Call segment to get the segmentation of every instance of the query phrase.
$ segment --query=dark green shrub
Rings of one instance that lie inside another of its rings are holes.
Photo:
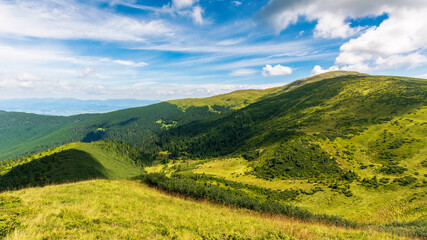
[[[252,151],[248,151],[242,154],[242,157],[247,160],[250,161],[252,161],[258,158],[259,156],[259,152],[255,150],[250,150]]]
[[[416,182],[417,178],[410,176],[405,176],[403,177],[394,179],[393,182],[393,183],[397,183],[402,186],[406,186],[411,184],[415,182]]]
[[[408,170],[407,168],[399,166],[383,166],[381,170],[380,171],[386,174],[401,174]]]
[[[378,188],[380,185],[378,181],[376,176],[374,176],[374,177],[370,179],[364,178],[362,181],[362,185],[367,187]]]

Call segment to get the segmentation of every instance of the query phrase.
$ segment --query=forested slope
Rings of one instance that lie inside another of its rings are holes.
[[[289,177],[315,177],[322,173],[329,174],[338,173],[343,170],[332,166],[337,164],[332,155],[320,146],[337,138],[344,139],[350,139],[360,134],[371,127],[389,122],[394,119],[414,111],[420,111],[427,106],[427,80],[398,77],[374,76],[343,76],[307,84],[291,91],[263,99],[239,110],[230,113],[217,119],[197,122],[175,128],[161,134],[159,138],[148,144],[154,144],[178,156],[187,156],[194,158],[216,157],[231,154],[244,154],[252,159],[260,160],[255,167],[257,174],[267,177],[287,175]],[[411,143],[412,152],[416,153],[426,145],[418,138],[413,139],[408,136],[396,139],[396,149],[406,144]],[[427,121],[422,121],[416,127],[421,131],[425,131]],[[318,168],[303,176],[301,174],[314,164]],[[273,174],[272,169],[282,173]],[[284,169],[276,169],[279,165]],[[394,137],[386,134],[384,137]],[[394,162],[386,165],[398,164]]]
[[[48,116],[24,113],[0,112],[0,160],[16,157],[77,141],[87,142],[105,139],[125,141],[135,145],[160,133],[171,128],[202,120],[210,119],[244,107],[261,99],[295,89],[306,84],[337,76],[364,75],[354,72],[336,71],[338,72],[327,73],[296,81],[290,84],[280,87],[262,90],[243,90],[208,98],[175,100],[142,107],[133,108],[102,114],[87,114],[68,117]]]

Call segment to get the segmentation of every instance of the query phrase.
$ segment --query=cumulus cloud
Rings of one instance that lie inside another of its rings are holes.
[[[336,71],[340,69],[336,66],[333,66],[327,69],[323,69],[321,66],[317,65],[315,65],[311,72],[311,75],[316,75],[331,71]]]
[[[427,11],[427,1],[417,7],[411,8],[391,8],[389,11],[389,18],[385,20],[377,27],[372,27],[357,38],[353,39],[341,46],[339,55],[336,59],[335,64],[345,69],[358,70],[360,71],[397,68],[405,66],[411,68],[427,64],[427,57],[423,52],[427,47],[427,22],[420,20],[424,18]]]
[[[371,71],[404,67],[413,68],[427,64],[427,58],[425,52],[427,45],[427,21],[423,21],[427,8],[427,1],[421,0],[410,0],[406,1],[392,0],[361,1],[357,0],[338,1],[332,0],[291,0],[287,1],[271,0],[260,12],[261,19],[270,24],[278,32],[297,22],[302,16],[309,21],[316,21],[316,25],[313,33],[315,37],[330,38],[353,38],[340,47],[340,53],[335,62],[335,66],[344,70]],[[387,18],[377,27],[351,26],[349,20],[383,15],[387,14]]]
[[[347,38],[359,32],[363,28],[357,27],[351,27],[347,19],[354,19],[369,16],[377,16],[394,9],[417,8],[426,4],[425,0],[410,0],[406,1],[394,0],[381,0],[369,1],[349,0],[345,1],[327,0],[290,0],[286,1],[278,0],[271,0],[261,11],[259,15],[262,20],[273,26],[276,31],[279,32],[286,28],[291,24],[295,24],[301,16],[310,21],[317,21],[314,33],[315,36],[329,38]]]
[[[40,0],[16,1],[0,1],[0,33],[5,34],[20,36],[42,38],[67,39],[89,39],[115,41],[142,41],[148,38],[158,37],[173,36],[172,30],[159,20],[142,20],[111,13],[100,9],[71,0]]]
[[[241,69],[237,69],[231,72],[230,75],[233,76],[246,76],[253,75],[258,71],[251,69],[243,68]]]
[[[274,76],[283,75],[287,75],[292,73],[292,68],[285,66],[283,66],[279,64],[275,66],[274,67],[268,64],[264,67],[263,68],[263,73],[262,71],[263,76]]]

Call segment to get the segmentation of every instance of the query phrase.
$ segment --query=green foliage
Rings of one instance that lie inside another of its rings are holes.
[[[402,186],[406,186],[414,183],[417,181],[417,178],[410,176],[406,176],[399,178],[395,178],[393,181],[393,183],[396,183]]]
[[[229,190],[213,185],[205,185],[199,184],[192,180],[178,179],[171,179],[160,173],[151,173],[144,176],[143,181],[152,186],[154,186],[169,192],[182,194],[186,196],[204,199],[217,203],[230,205],[268,213],[284,215],[307,221],[316,221],[339,226],[353,227],[357,226],[357,224],[336,216],[315,214],[297,207],[276,202],[276,201],[267,200],[262,202],[255,198],[249,196],[240,191],[238,192]]]
[[[299,138],[285,142],[282,142],[279,146],[274,149],[274,156],[264,161],[259,165],[254,167],[254,174],[259,177],[267,179],[278,178],[295,178],[299,179],[316,178],[324,176],[339,176],[342,172],[335,160],[318,146],[303,138]]]
[[[407,168],[400,166],[383,166],[383,167],[380,171],[386,174],[401,174],[408,170]]]
[[[374,176],[374,177],[370,179],[364,178],[361,183],[362,183],[363,186],[374,188],[378,188],[380,185],[376,176]]]
[[[354,171],[350,170],[346,172],[341,176],[341,179],[346,181],[349,182],[353,182],[354,180],[358,180],[359,178],[359,177]]]
[[[245,159],[249,161],[252,161],[258,158],[260,154],[259,155],[259,151],[255,150],[248,150],[248,151],[243,153],[242,156]]]

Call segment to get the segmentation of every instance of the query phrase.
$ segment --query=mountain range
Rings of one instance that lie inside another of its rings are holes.
[[[72,115],[88,113],[102,113],[134,107],[144,106],[160,102],[156,100],[119,99],[95,100],[83,100],[71,98],[63,98],[59,99],[55,98],[24,98],[22,99],[0,99],[0,110],[7,111],[31,113],[45,115],[71,116]]]

